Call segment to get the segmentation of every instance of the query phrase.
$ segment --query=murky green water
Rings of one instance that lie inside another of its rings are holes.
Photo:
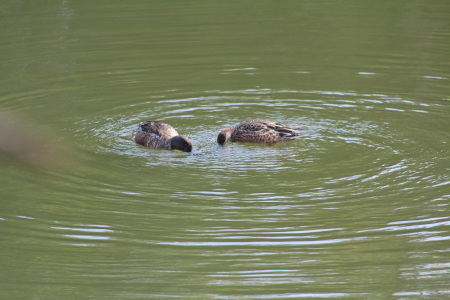
[[[425,2],[415,1],[338,2],[334,1],[140,1],[131,3],[118,1],[32,3],[28,1],[5,1],[0,4],[0,119],[0,184],[0,298],[7,299],[445,299],[450,298],[450,216],[449,212],[450,184],[449,144],[450,140],[450,5],[447,0]],[[269,119],[292,125],[306,125],[302,140],[272,145],[230,144],[220,148],[214,141],[219,130],[251,118]],[[193,140],[195,154],[141,148],[132,139],[139,121],[163,120]]]

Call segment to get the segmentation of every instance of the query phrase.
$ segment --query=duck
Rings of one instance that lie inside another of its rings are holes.
[[[228,142],[239,142],[262,143],[267,143],[272,144],[277,142],[294,140],[304,136],[293,130],[304,127],[302,126],[289,126],[281,123],[265,120],[255,119],[242,122],[234,127],[225,128],[220,131],[217,138],[217,143],[222,145]]]
[[[145,122],[141,122],[138,127],[138,130],[135,136],[135,143],[146,147],[173,150],[180,150],[186,152],[192,152],[192,143],[187,137],[183,135],[179,135],[177,131],[170,125],[159,121],[149,121]]]

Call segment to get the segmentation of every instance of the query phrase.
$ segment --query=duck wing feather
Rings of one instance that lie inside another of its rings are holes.
[[[146,123],[141,123],[140,126],[140,130],[147,133],[152,134],[158,135],[162,139],[167,140],[177,135],[178,135],[178,133],[171,125],[158,121],[149,121]]]

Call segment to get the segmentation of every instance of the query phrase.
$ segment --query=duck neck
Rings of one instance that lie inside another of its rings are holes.
[[[232,132],[233,132],[234,128],[235,127],[230,127],[232,128],[226,128],[221,131],[218,136],[217,141],[220,144],[224,144],[230,141]]]

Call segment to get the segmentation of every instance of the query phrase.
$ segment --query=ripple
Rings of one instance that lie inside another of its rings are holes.
[[[427,139],[443,140],[441,133],[416,134],[415,130],[420,130],[420,120],[432,113],[438,123],[444,116],[441,104],[435,102],[423,103],[417,100],[376,93],[359,94],[355,92],[275,90],[262,88],[231,91],[206,91],[200,94],[186,93],[176,90],[135,102],[118,110],[114,107],[95,120],[87,119],[78,122],[77,138],[82,140],[87,150],[100,154],[121,157],[113,162],[123,172],[143,165],[147,168],[139,176],[153,178],[150,182],[138,180],[134,188],[140,192],[111,187],[106,188],[121,194],[125,193],[136,201],[144,201],[146,196],[168,198],[183,206],[194,215],[199,212],[178,201],[222,201],[223,214],[205,217],[205,221],[223,225],[231,222],[240,211],[245,211],[238,222],[281,222],[289,209],[293,215],[311,217],[311,206],[329,212],[346,210],[346,202],[362,208],[375,206],[377,197],[410,197],[414,201],[420,197],[426,189],[438,189],[446,185],[450,178],[432,170],[439,167],[440,158],[431,156],[434,151],[421,150]],[[273,119],[288,124],[305,126],[301,140],[272,145],[258,144],[232,143],[220,147],[216,143],[216,135],[221,129],[251,118]],[[161,120],[170,124],[193,141],[195,154],[144,148],[134,144],[133,136],[139,122],[146,120]],[[445,196],[432,199],[442,211],[446,206]],[[362,228],[360,234],[372,230],[389,231],[391,227]],[[176,182],[183,192],[173,191],[174,187],[166,184],[166,182]],[[204,181],[205,190],[193,191],[189,185],[201,186]],[[153,200],[167,208],[175,203],[165,203],[161,200]],[[154,172],[162,174],[161,179],[153,177]],[[188,174],[189,182],[179,181]],[[413,126],[414,130],[406,130],[405,126]],[[330,222],[328,228],[339,227]],[[324,241],[335,241],[331,237]],[[251,238],[243,235],[243,240]],[[441,146],[443,152],[446,144]]]
[[[335,239],[331,240],[309,241],[278,241],[274,242],[268,241],[253,241],[231,242],[159,242],[158,244],[164,245],[183,246],[296,246],[315,245],[319,245],[339,243],[352,241],[356,240],[360,240],[363,238],[349,238],[347,239]]]
[[[326,299],[339,298],[355,298],[366,297],[371,294],[367,293],[281,293],[279,294],[273,294],[253,295],[249,296],[245,295],[240,295],[239,298],[242,299],[290,299],[295,298],[293,299],[310,298],[320,299],[322,298]],[[215,299],[236,299],[236,296],[213,295]],[[296,281],[304,283],[308,281],[301,280]],[[257,282],[254,279],[253,283],[247,283],[253,285]]]
[[[285,188],[285,192],[298,198],[310,198],[324,203],[328,209],[337,209],[336,204],[328,200],[343,198],[347,195],[372,197],[383,190],[393,194],[404,192],[411,194],[426,187],[446,185],[448,178],[429,175],[427,170],[437,167],[435,162],[417,158],[421,154],[419,150],[424,138],[431,138],[430,134],[416,136],[403,128],[410,120],[416,122],[430,112],[439,120],[441,104],[429,102],[425,105],[419,101],[375,93],[359,94],[355,92],[275,90],[262,88],[231,91],[206,91],[201,94],[185,93],[175,90],[121,107],[122,112],[114,107],[95,120],[87,119],[78,122],[77,138],[84,140],[90,151],[121,156],[127,159],[116,161],[117,166],[126,169],[131,160],[133,165],[144,165],[150,168],[158,168],[162,173],[169,168],[168,176],[173,179],[184,175],[187,167],[193,181],[205,179],[229,189],[234,184],[241,187],[245,184],[250,188],[266,182]],[[241,121],[250,118],[270,119],[293,125],[304,125],[304,137],[300,140],[273,145],[233,143],[218,147],[215,140],[218,133],[222,128],[235,125]],[[186,134],[193,142],[195,156],[179,152],[143,148],[134,144],[133,136],[139,122],[144,120],[161,120],[174,126],[180,134]],[[156,181],[149,185],[159,190],[161,185]],[[300,192],[295,189],[301,183],[304,190]],[[242,178],[242,183],[234,183],[236,178]],[[435,139],[441,139],[436,131]]]

